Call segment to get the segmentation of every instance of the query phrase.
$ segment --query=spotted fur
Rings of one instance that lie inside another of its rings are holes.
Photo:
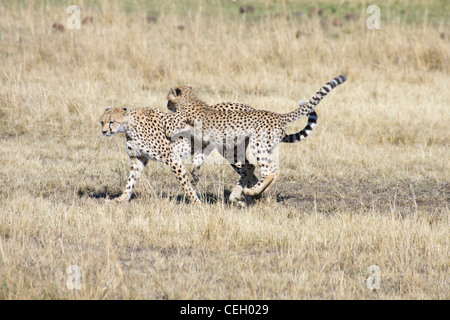
[[[279,177],[279,170],[273,158],[273,151],[276,146],[285,139],[287,126],[291,122],[297,120],[304,115],[311,114],[317,105],[332,89],[346,81],[346,75],[341,75],[326,84],[306,103],[300,104],[299,108],[286,114],[280,114],[264,110],[230,111],[215,110],[197,97],[190,86],[172,88],[167,96],[169,109],[176,112],[181,116],[174,125],[176,130],[187,131],[204,145],[212,144],[220,149],[224,147],[231,150],[246,150],[248,146],[255,157],[258,165],[261,169],[261,180],[251,187],[247,187],[253,175],[254,168],[247,159],[244,152],[242,160],[234,153],[233,163],[240,172],[241,178],[230,196],[230,200],[235,200],[239,198],[242,192],[248,196],[256,197],[268,191]],[[193,130],[197,123],[201,123],[201,130],[200,135]],[[301,141],[301,135],[294,140]]]
[[[149,160],[159,161],[169,166],[184,190],[190,200],[197,205],[202,205],[187,176],[182,160],[191,156],[190,144],[182,137],[176,141],[172,142],[167,136],[173,131],[173,123],[176,123],[178,115],[164,113],[158,110],[149,108],[114,108],[108,107],[100,118],[100,122],[102,127],[102,133],[106,136],[111,136],[118,132],[122,132],[126,134],[126,142],[127,152],[131,160],[131,168],[126,186],[121,196],[115,199],[116,202],[128,201],[130,198],[135,185]]]
[[[281,142],[286,143],[294,143],[302,141],[310,135],[317,125],[318,116],[316,112],[312,111],[308,116],[308,122],[304,129],[303,129],[297,133],[286,135]],[[192,152],[193,158],[193,164],[191,173],[195,184],[199,181],[199,170],[203,163],[209,156],[214,149],[215,148],[198,148],[196,151],[193,147],[195,142],[191,139]],[[251,111],[256,109],[246,104],[230,102],[221,103],[209,106],[212,109],[218,111]],[[251,187],[258,182],[258,178],[253,174],[249,180],[248,187]],[[247,175],[247,172],[243,172],[242,170],[231,163],[232,168],[239,174]],[[169,111],[176,112],[175,106],[168,103]],[[255,170],[254,166],[250,163],[247,165],[252,172]],[[307,103],[306,101],[302,100],[300,102],[300,106]],[[219,151],[223,154],[223,150]]]

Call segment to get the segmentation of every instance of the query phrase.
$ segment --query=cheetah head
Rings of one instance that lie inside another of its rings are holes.
[[[128,108],[119,108],[107,107],[104,112],[100,118],[100,123],[102,127],[102,133],[106,136],[111,136],[118,132],[125,132],[127,129],[128,112]]]
[[[199,100],[194,93],[191,85],[185,85],[187,86],[183,86],[172,88],[171,88],[167,96],[167,98],[168,102],[167,107],[171,112],[176,112],[180,103],[191,103],[195,102]]]

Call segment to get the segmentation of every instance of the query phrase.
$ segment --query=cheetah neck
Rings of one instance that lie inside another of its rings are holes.
[[[188,123],[197,120],[202,117],[203,113],[210,109],[209,105],[194,95],[191,95],[184,98],[178,105],[178,113],[183,116]]]
[[[208,108],[209,106],[207,103],[195,96],[190,96],[183,100],[182,106],[187,107],[192,106],[198,108]]]

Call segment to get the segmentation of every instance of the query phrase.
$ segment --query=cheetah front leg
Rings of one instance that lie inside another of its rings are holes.
[[[141,175],[144,168],[148,161],[146,158],[136,157],[130,157],[131,161],[132,162],[128,180],[125,188],[121,196],[117,198],[113,199],[113,201],[117,202],[121,202],[128,201],[131,197],[134,187]]]
[[[177,179],[182,186],[191,202],[197,206],[201,206],[201,202],[187,177],[186,171],[180,159],[176,157],[171,157],[173,158],[166,159],[165,162],[171,169],[171,171],[176,175]]]

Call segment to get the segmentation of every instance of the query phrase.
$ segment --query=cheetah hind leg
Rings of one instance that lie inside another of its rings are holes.
[[[256,179],[256,183],[248,184],[246,188],[243,191],[244,197],[245,195],[246,202],[240,201],[237,203],[244,207],[248,205],[252,205],[256,203],[264,197],[273,186],[278,179],[280,174],[280,172],[276,172],[273,176],[273,177],[269,183],[265,184],[266,186],[261,192],[257,191],[251,195],[245,194],[250,190],[252,190],[252,187],[256,185],[258,181]]]
[[[258,178],[254,174],[255,166],[247,161],[244,165],[236,164],[232,165],[233,169],[241,176],[241,178],[238,183],[233,190],[229,198],[231,202],[237,202],[241,205],[248,203],[252,203],[254,202],[252,198],[248,196],[245,196],[246,200],[246,203],[239,200],[245,187],[250,188],[254,186],[258,182]]]
[[[203,151],[199,150],[195,150],[195,152],[193,148],[192,152],[194,155],[193,159],[193,163],[191,171],[191,175],[193,180],[191,184],[195,186],[199,181],[199,171],[201,167],[204,162],[210,155],[214,149],[215,148],[208,147],[210,148],[204,148],[204,150]]]
[[[267,194],[272,187],[274,186],[278,179],[279,179],[280,173],[278,170],[275,174],[274,178],[271,181],[267,187],[263,190],[263,194]]]
[[[251,188],[256,185],[259,181],[259,180],[253,172],[255,170],[253,169],[251,176],[246,186],[246,188],[250,189]],[[245,200],[245,202],[244,206],[251,205],[255,204],[257,202],[254,200],[258,200],[260,197],[258,196],[252,197],[244,194]],[[243,204],[241,203],[240,203],[241,205]]]
[[[244,188],[243,192],[244,194],[245,195],[250,196],[255,198],[261,195],[271,184],[271,183],[279,173],[274,173],[268,175],[264,177],[253,187],[249,189],[250,188]]]
[[[262,196],[262,193],[266,194],[273,186],[278,179],[280,173],[278,169],[274,163],[270,161],[270,164],[262,167],[262,177],[260,181],[255,185],[251,188],[244,188],[243,192],[245,196],[250,196],[254,198],[258,198],[258,197]]]

